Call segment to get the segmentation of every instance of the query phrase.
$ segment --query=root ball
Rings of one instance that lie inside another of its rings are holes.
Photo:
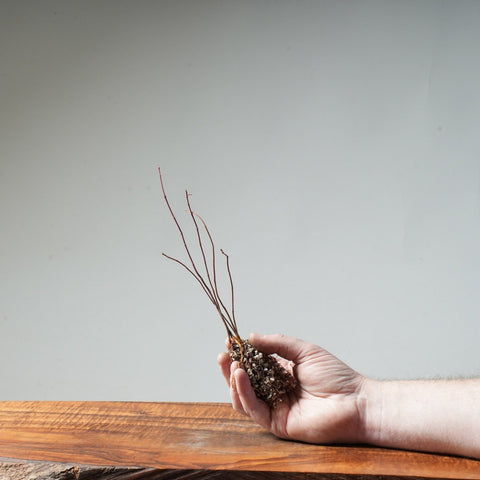
[[[242,340],[242,350],[237,343],[232,342],[229,353],[232,361],[238,361],[246,372],[250,380],[250,382],[257,396],[273,409],[284,399],[286,394],[294,390],[296,386],[296,380],[273,356],[263,353],[257,349],[246,340]]]

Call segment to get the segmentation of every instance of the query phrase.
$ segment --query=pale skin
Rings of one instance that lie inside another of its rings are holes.
[[[225,378],[229,385],[233,409],[246,415],[277,436],[282,438],[320,444],[333,443],[364,443],[380,446],[458,455],[480,458],[480,379],[454,380],[398,381],[376,381],[361,375],[321,347],[298,339],[281,335],[265,335],[252,334],[249,338],[250,343],[265,353],[276,353],[286,367],[293,364],[293,370],[298,383],[295,392],[291,393],[275,409],[271,409],[254,394],[245,371],[239,367],[238,362],[231,363],[227,353],[220,353],[218,362]]]

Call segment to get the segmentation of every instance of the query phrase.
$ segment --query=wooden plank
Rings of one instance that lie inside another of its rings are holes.
[[[221,472],[224,478],[266,478],[275,473],[275,478],[350,478],[421,478],[480,479],[480,461],[458,457],[360,446],[320,446],[280,440],[246,418],[238,414],[227,404],[156,403],[138,402],[0,402],[0,457],[13,458],[21,461],[4,461],[4,471],[22,468],[62,468],[50,462],[63,462],[65,468],[83,468],[86,476],[87,469],[96,466],[104,468],[135,467],[137,471],[116,471],[125,478],[188,478],[217,478]],[[25,463],[25,459],[50,463],[50,466]],[[69,478],[58,476],[41,478]]]
[[[215,480],[321,480],[372,480],[376,479],[391,480],[425,479],[425,477],[385,476],[357,475],[296,473],[284,472],[261,472],[209,470],[161,470],[153,468],[113,467],[99,467],[71,464],[6,460],[0,462],[0,479],[5,480]]]

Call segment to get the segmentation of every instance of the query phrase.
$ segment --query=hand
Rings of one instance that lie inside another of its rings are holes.
[[[234,409],[247,415],[262,426],[281,438],[317,443],[354,442],[362,441],[362,417],[359,405],[359,394],[364,378],[331,354],[320,347],[294,338],[281,335],[272,335],[262,336],[251,334],[248,341],[261,351],[268,354],[276,354],[281,357],[280,362],[285,365],[293,361],[293,372],[298,383],[297,388],[284,399],[275,409],[271,409],[255,395],[246,372],[235,362],[231,363],[229,355],[225,353],[219,354],[218,361],[225,379],[229,383],[232,402]]]

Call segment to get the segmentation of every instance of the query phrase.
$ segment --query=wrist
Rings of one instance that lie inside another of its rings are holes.
[[[357,443],[377,444],[381,443],[381,437],[383,401],[383,392],[384,382],[375,380],[363,376],[357,395],[357,409],[359,413],[359,427]]]

